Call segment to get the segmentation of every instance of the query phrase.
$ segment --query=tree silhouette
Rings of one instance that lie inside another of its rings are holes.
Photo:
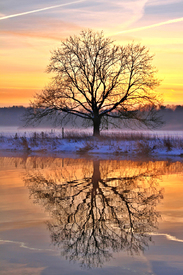
[[[89,267],[100,266],[112,257],[112,252],[117,252],[121,250],[125,250],[132,254],[136,253],[143,252],[151,238],[149,233],[157,227],[157,219],[159,215],[155,208],[159,200],[162,199],[162,190],[158,190],[157,181],[159,172],[154,169],[150,170],[148,166],[145,170],[139,166],[138,170],[122,173],[112,172],[107,162],[93,161],[93,167],[84,168],[83,178],[79,179],[71,174],[74,171],[56,171],[50,174],[45,175],[38,171],[28,171],[24,179],[30,191],[30,195],[34,198],[35,202],[43,205],[52,215],[52,221],[47,222],[53,244],[59,246],[63,254],[67,259],[80,262],[82,266]]]
[[[116,118],[129,125],[129,119],[134,122],[145,125],[149,127],[154,127],[161,123],[160,119],[157,117],[155,107],[159,105],[158,94],[153,91],[160,83],[155,77],[156,70],[151,64],[153,59],[146,47],[133,43],[126,46],[119,46],[113,45],[113,41],[104,37],[103,32],[95,32],[90,30],[81,32],[80,36],[73,36],[64,41],[58,49],[52,52],[51,60],[47,71],[56,74],[51,83],[44,89],[42,93],[36,95],[35,100],[31,103],[29,111],[26,118],[27,123],[39,121],[45,117],[57,119],[61,123],[61,119],[65,120],[70,115],[81,118],[92,124],[94,136],[100,135],[100,128],[111,123],[119,126],[119,122],[114,123]],[[64,115],[59,116],[60,112]]]

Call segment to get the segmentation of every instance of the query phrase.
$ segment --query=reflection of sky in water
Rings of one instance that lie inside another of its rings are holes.
[[[102,269],[80,269],[79,263],[73,263],[60,256],[60,247],[54,247],[50,241],[50,233],[47,228],[46,221],[51,221],[48,212],[40,203],[33,203],[34,198],[29,199],[31,189],[24,186],[23,178],[25,175],[25,167],[30,174],[34,171],[41,171],[45,176],[54,172],[61,173],[64,178],[69,175],[71,181],[74,177],[81,179],[84,170],[86,176],[92,174],[93,165],[91,161],[83,160],[36,158],[1,158],[0,185],[0,207],[1,211],[0,226],[0,263],[1,269],[0,274],[108,274],[182,274],[183,270],[182,258],[183,250],[183,235],[182,231],[183,219],[183,202],[182,198],[183,190],[182,181],[183,177],[181,173],[182,169],[182,163],[161,162],[163,161],[145,163],[126,161],[100,161],[100,174],[103,179],[108,172],[108,178],[128,175],[131,170],[136,175],[149,171],[155,171],[159,174],[156,180],[156,188],[159,190],[164,187],[164,198],[157,204],[157,208],[161,213],[161,217],[159,220],[159,229],[151,235],[153,242],[149,242],[149,248],[146,249],[144,254],[140,253],[132,257],[123,251],[117,253],[113,253],[113,258],[109,261],[104,263]],[[60,183],[64,183],[63,179]]]

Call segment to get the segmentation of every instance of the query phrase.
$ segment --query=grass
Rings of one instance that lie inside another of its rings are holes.
[[[100,151],[100,146],[108,146],[106,150],[115,154],[120,154],[126,152],[126,153],[134,151],[137,155],[138,154],[150,155],[156,151],[161,150],[168,152],[170,152],[175,149],[183,150],[183,137],[173,137],[169,136],[159,137],[156,135],[148,134],[140,132],[119,132],[121,133],[111,132],[110,133],[104,132],[100,134],[102,135],[96,138],[87,132],[69,131],[65,131],[63,139],[62,134],[53,132],[33,132],[28,135],[25,133],[21,135],[17,133],[11,136],[0,136],[0,142],[3,143],[7,142],[11,145],[12,144],[17,148],[22,148],[26,151],[35,150],[33,149],[39,147],[51,150],[56,150],[59,146],[61,147],[64,141],[69,144],[74,142],[78,145],[77,152],[82,154],[90,152],[94,149]]]
[[[183,146],[183,137],[172,137],[170,136],[158,137],[158,135],[145,134],[140,132],[134,132],[136,133],[130,132],[118,132],[120,133],[113,132],[107,133],[103,133],[98,137],[93,137],[90,133],[86,132],[82,132],[80,133],[76,131],[66,131],[64,134],[64,138],[62,138],[62,134],[57,134],[53,132],[40,132],[42,133],[36,132],[30,133],[27,137],[25,132],[23,135],[16,133],[15,134],[10,136],[0,135],[0,141],[4,141],[4,138],[8,138],[16,140],[24,138],[27,138],[31,140],[29,141],[35,142],[39,140],[51,140],[55,139],[60,140],[66,139],[64,140],[74,140],[72,139],[79,140],[93,140],[94,138],[98,140],[99,141],[111,140],[118,141],[144,141],[163,140],[164,144],[167,148],[169,151],[173,145],[173,144],[178,143],[182,146]]]

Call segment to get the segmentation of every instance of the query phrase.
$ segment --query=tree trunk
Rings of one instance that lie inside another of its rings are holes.
[[[93,136],[100,136],[100,122],[101,122],[99,117],[95,117],[97,118],[94,118],[93,123]]]
[[[97,193],[97,189],[99,188],[99,183],[101,179],[100,170],[100,162],[98,159],[97,161],[93,161],[93,173],[92,180],[93,188],[92,193],[93,197],[95,197]]]

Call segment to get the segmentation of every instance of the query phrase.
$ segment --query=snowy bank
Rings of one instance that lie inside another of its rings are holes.
[[[179,137],[165,137],[149,136],[141,134],[136,135],[132,134],[118,135],[102,136],[99,138],[93,138],[95,137],[73,135],[63,138],[54,134],[39,133],[34,132],[28,136],[15,134],[10,136],[8,134],[0,136],[0,150],[7,151],[32,153],[34,152],[41,153],[39,152],[54,153],[66,153],[87,154],[91,154],[100,155],[107,154],[124,157],[137,156],[178,156],[183,157],[183,138]]]

